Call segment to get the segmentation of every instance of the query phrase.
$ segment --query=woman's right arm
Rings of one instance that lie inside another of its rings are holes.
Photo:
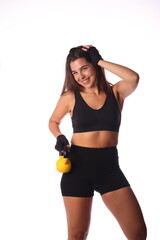
[[[73,94],[69,92],[65,92],[60,98],[49,120],[49,128],[52,133],[55,137],[59,137],[57,136],[62,135],[62,131],[61,133],[59,126],[63,117],[68,113],[70,112],[71,98],[72,100]]]

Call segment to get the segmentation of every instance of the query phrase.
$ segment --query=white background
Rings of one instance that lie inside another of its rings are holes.
[[[118,146],[121,166],[130,182],[142,208],[148,228],[148,240],[160,240],[159,217],[160,212],[159,175],[159,137],[160,129],[159,124],[160,120],[159,107],[159,89],[160,35],[159,31],[160,21],[160,0],[98,0],[80,1],[66,0],[0,0],[0,196],[0,239],[5,240],[15,239],[20,240],[50,240],[56,239],[60,240],[67,239],[66,217],[59,186],[61,174],[56,171],[55,166],[58,155],[54,148],[55,140],[48,128],[48,121],[59,97],[63,85],[65,60],[70,48],[83,44],[91,44],[97,47],[104,59],[130,67],[139,73],[140,77],[139,87],[125,102]],[[121,240],[125,239],[116,221],[103,204],[99,194],[95,193],[90,232],[88,240],[108,239]],[[62,132],[70,138],[72,131],[70,120],[67,116],[62,123]],[[106,73],[109,81],[113,83],[119,80],[114,75]]]

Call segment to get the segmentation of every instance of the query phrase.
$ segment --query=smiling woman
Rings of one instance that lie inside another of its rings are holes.
[[[95,191],[99,192],[105,204],[110,210],[117,220],[128,240],[146,240],[146,227],[140,207],[127,179],[120,168],[117,148],[120,123],[121,123],[121,113],[125,98],[131,94],[137,87],[139,78],[138,74],[129,68],[103,60],[101,56],[96,48],[89,45],[71,49],[67,57],[66,66],[66,74],[62,94],[54,111],[49,122],[49,127],[54,136],[58,139],[55,148],[62,153],[67,149],[69,158],[72,164],[71,172],[62,174],[61,185],[61,189],[67,215],[68,227],[68,240],[86,240],[90,223],[92,199]],[[73,129],[73,134],[70,147],[68,139],[61,133],[59,126],[62,119],[68,113],[70,113]],[[108,82],[105,77],[104,70],[105,69],[119,76],[122,80],[113,85]]]
[[[87,60],[83,58],[80,58],[76,60],[71,62],[70,64],[71,68],[71,71],[73,75],[75,80],[83,87],[84,87],[88,88],[93,87],[95,88],[97,85],[96,71],[94,67],[91,63],[87,62]]]
[[[62,92],[62,96],[64,92],[69,91],[82,90],[83,86],[79,83],[83,80],[87,80],[88,76],[89,73],[89,76],[92,72],[92,77],[97,79],[97,84],[99,93],[101,91],[107,92],[105,93],[109,95],[111,94],[110,85],[111,85],[106,79],[104,69],[95,63],[91,62],[91,59],[89,55],[86,51],[82,50],[83,46],[79,46],[79,47],[72,48],[69,53],[66,60],[66,71],[65,80]]]

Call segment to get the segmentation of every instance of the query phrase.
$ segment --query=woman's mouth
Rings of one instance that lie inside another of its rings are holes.
[[[81,83],[86,84],[89,82],[89,78],[86,79],[82,81],[81,82]]]

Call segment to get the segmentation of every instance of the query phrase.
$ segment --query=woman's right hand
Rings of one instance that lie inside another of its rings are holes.
[[[56,141],[55,149],[60,152],[66,151],[67,150],[68,151],[70,147],[69,143],[67,139],[64,135],[59,135],[57,138],[57,143]]]

